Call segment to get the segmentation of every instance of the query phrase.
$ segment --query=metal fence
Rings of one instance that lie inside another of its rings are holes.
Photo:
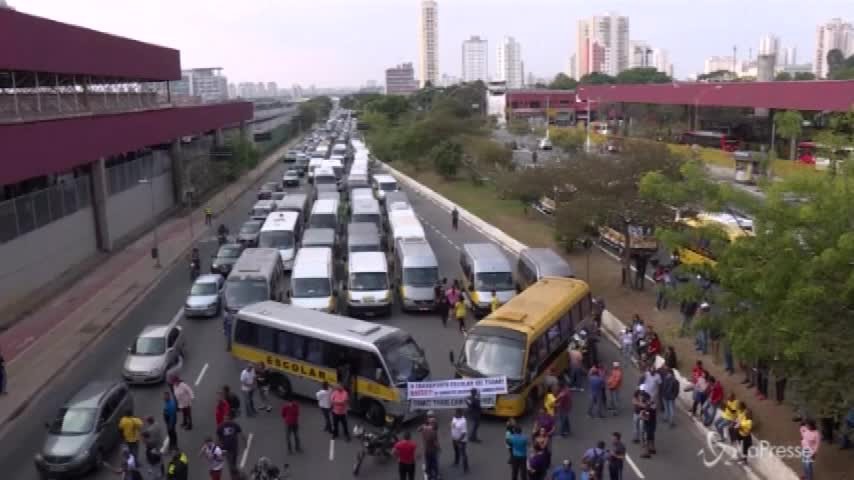
[[[51,187],[14,198],[0,203],[0,243],[5,243],[34,230],[42,227],[65,216],[71,215],[80,209],[91,205],[90,180],[88,176],[82,176],[69,181],[64,181]]]
[[[140,180],[152,178],[159,176],[171,170],[171,160],[167,152],[159,151],[153,151],[147,155],[112,166],[107,169],[108,189],[109,195],[114,195],[136,186],[140,183]]]

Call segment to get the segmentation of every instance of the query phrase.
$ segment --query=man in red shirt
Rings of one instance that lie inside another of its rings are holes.
[[[411,433],[407,431],[403,433],[403,438],[393,445],[393,453],[398,460],[399,470],[399,480],[414,480],[415,466],[416,450],[417,446],[415,442],[411,440]]]
[[[347,441],[350,442],[350,435],[347,420],[347,414],[349,406],[349,394],[340,384],[335,386],[330,396],[333,421],[333,438],[337,438],[339,434],[339,426],[343,428],[343,433]]]
[[[281,410],[281,415],[285,424],[287,444],[288,454],[293,453],[293,449],[294,445],[297,452],[302,452],[300,442],[298,430],[299,410],[299,405],[293,399],[289,399],[283,406]]]

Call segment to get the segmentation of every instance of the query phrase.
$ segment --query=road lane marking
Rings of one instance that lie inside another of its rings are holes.
[[[335,441],[334,439],[330,439],[329,452],[329,461],[333,461],[334,460],[335,446]]]
[[[206,372],[209,367],[209,363],[205,363],[200,372],[196,380],[194,385],[197,386],[200,384]]]
[[[254,435],[253,433],[249,433],[247,436],[246,446],[243,452],[239,466],[242,470],[244,468],[248,457],[248,454],[251,448]]]
[[[170,442],[168,435],[164,440],[161,447],[160,451],[161,455],[165,455],[169,448]]]
[[[634,472],[639,479],[643,480],[645,477],[643,474],[627,453],[625,456],[627,462],[630,467]]]

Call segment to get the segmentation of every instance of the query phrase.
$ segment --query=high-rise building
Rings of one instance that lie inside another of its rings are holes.
[[[524,70],[521,55],[521,45],[511,36],[506,36],[497,48],[497,63],[496,79],[499,81],[504,81],[507,89],[520,88],[524,85]]]
[[[704,65],[704,73],[707,74],[714,72],[723,70],[730,71],[735,73],[738,69],[735,60],[733,56],[713,56],[706,59]]]
[[[170,82],[170,90],[173,96],[178,97],[197,97],[203,102],[216,102],[228,99],[228,85],[227,78],[221,74],[221,68],[193,68],[195,69],[182,70],[182,80]]]
[[[266,86],[266,91],[268,96],[276,97],[278,94],[279,90],[276,82],[268,82]]]
[[[404,63],[388,69],[387,68],[385,73],[386,83],[386,94],[391,95],[408,95],[418,90],[418,84],[415,78],[414,69],[412,63]]]
[[[775,62],[779,64],[781,51],[780,41],[778,37],[772,34],[768,34],[761,37],[759,44],[758,55],[771,55],[775,57]]]
[[[576,52],[577,56],[577,75],[582,76],[594,72],[600,72],[614,76],[628,68],[630,60],[629,35],[629,17],[621,16],[614,13],[602,16],[594,16],[589,19],[579,20],[578,24]]]
[[[643,68],[654,67],[653,60],[653,49],[646,41],[631,41],[630,44],[629,68]]]
[[[420,84],[423,88],[428,81],[433,85],[438,85],[439,77],[438,14],[438,6],[436,0],[421,0],[420,27],[420,45],[419,54]]]
[[[577,73],[577,55],[573,53],[570,57],[566,73],[569,77],[578,80]]]
[[[228,96],[230,99],[237,98],[238,96],[238,92],[237,87],[234,83],[229,83],[228,86]]]
[[[477,36],[473,36],[462,43],[462,80],[465,82],[471,82],[479,80],[486,82],[488,79],[488,44],[486,39],[482,39]]]
[[[780,56],[778,54],[778,66],[783,67],[789,65],[797,65],[797,50],[795,46],[782,48]]]
[[[813,64],[814,72],[817,78],[825,78],[829,72],[827,61],[827,55],[830,50],[837,49],[841,50],[846,57],[854,54],[854,25],[839,18],[834,18],[825,24],[817,26],[816,39],[815,59]]]
[[[664,73],[670,77],[673,77],[673,66],[669,59],[669,55],[667,49],[656,48],[652,48],[652,58],[650,66],[654,67],[658,71]]]

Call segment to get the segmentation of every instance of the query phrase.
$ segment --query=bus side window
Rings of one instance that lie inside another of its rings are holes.
[[[572,336],[573,332],[573,320],[572,311],[571,309],[561,317],[559,321],[562,338],[568,339]]]
[[[383,367],[382,363],[375,353],[359,350],[359,368],[358,375],[368,380],[385,385],[389,384],[387,376]],[[377,379],[377,372],[378,368],[382,372],[381,376]]]
[[[237,320],[234,331],[234,338],[236,343],[243,344],[254,347],[257,343],[257,329],[255,324],[240,320]]]
[[[323,366],[329,366],[331,362],[328,362],[325,353],[327,350],[325,343],[321,340],[310,338],[306,338],[306,361],[313,364]]]
[[[277,352],[282,355],[301,360],[304,358],[304,338],[298,335],[283,331],[278,332]]]
[[[272,328],[260,325],[256,325],[257,335],[257,342],[254,346],[262,350],[269,352],[276,352],[276,331]]]

